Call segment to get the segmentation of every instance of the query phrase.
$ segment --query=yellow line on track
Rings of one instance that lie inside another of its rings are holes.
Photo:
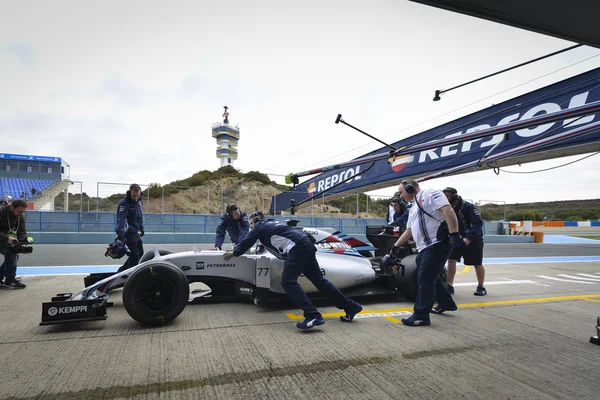
[[[465,274],[469,272],[472,267],[473,266],[467,265],[465,265],[462,271],[456,273],[459,274]]]
[[[390,316],[385,316],[384,318],[391,322],[395,324],[399,324],[401,321],[397,319]]]
[[[600,293],[597,294],[560,296],[550,297],[534,298],[516,299],[496,301],[458,304],[459,309],[508,305],[516,305],[554,302],[576,300],[580,300],[597,301],[595,299],[600,299]],[[402,312],[413,311],[413,306],[409,307],[388,309],[373,309],[361,311],[360,315],[369,314],[381,314]],[[333,318],[346,315],[344,311],[328,313],[322,314],[323,318]],[[287,313],[286,316],[291,320],[303,320],[304,316],[291,313]]]

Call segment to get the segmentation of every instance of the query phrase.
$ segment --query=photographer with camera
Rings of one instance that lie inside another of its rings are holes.
[[[4,257],[4,261],[0,267],[0,288],[11,289],[22,289],[27,286],[15,279],[17,267],[18,253],[28,253],[30,248],[27,247],[27,234],[24,214],[27,208],[27,203],[23,200],[15,200],[10,204],[3,202],[0,203],[0,252]]]

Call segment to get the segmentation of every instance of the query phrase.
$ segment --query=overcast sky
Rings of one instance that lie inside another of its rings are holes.
[[[95,196],[97,182],[168,183],[202,170],[215,170],[220,166],[210,125],[221,120],[224,104],[230,107],[230,121],[241,127],[237,168],[281,175],[351,159],[381,146],[347,126],[333,124],[339,112],[347,122],[391,143],[497,103],[600,66],[600,49],[583,47],[446,94],[441,102],[432,102],[433,90],[447,88],[572,45],[566,41],[405,1],[234,1],[18,1],[0,0],[0,116],[1,152],[62,157],[71,164],[71,179],[84,182],[83,190]],[[424,187],[456,186],[463,198],[518,202],[600,198],[599,155],[563,168],[527,176],[486,171],[425,182]],[[532,171],[565,163],[581,156],[505,168],[514,171]],[[391,197],[395,186],[369,194]]]

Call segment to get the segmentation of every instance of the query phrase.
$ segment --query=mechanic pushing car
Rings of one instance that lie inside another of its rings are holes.
[[[129,250],[129,255],[127,261],[118,270],[118,272],[128,269],[137,265],[144,252],[142,238],[145,234],[144,229],[141,197],[142,193],[141,188],[138,184],[132,183],[125,197],[119,202],[117,210],[117,222],[116,231],[119,241],[124,241]]]
[[[18,253],[22,252],[27,242],[27,236],[25,218],[25,212],[27,208],[27,203],[23,200],[15,200],[9,204],[5,201],[0,202],[0,253],[4,256],[4,260],[0,267],[0,288],[11,289],[22,289],[27,286],[16,279],[16,274],[18,257]]]
[[[446,311],[456,311],[457,307],[440,276],[451,251],[461,239],[459,232],[457,217],[444,194],[439,190],[431,189],[421,190],[417,182],[412,180],[404,180],[400,185],[399,190],[404,200],[413,202],[408,219],[407,228],[392,247],[391,253],[395,254],[412,236],[416,242],[418,253],[416,260],[418,268],[418,293],[414,307],[413,316],[400,320],[405,326],[430,326],[430,312],[441,314]],[[437,307],[432,309],[435,299],[438,303]]]
[[[297,280],[300,275],[304,274],[320,292],[324,294],[338,309],[342,309],[346,312],[345,316],[340,317],[341,321],[352,322],[353,318],[362,310],[362,306],[342,294],[335,285],[323,277],[320,267],[316,258],[316,248],[312,239],[302,230],[276,220],[266,220],[262,212],[254,212],[250,219],[251,229],[246,238],[230,252],[223,254],[226,261],[235,256],[239,257],[252,247],[258,239],[277,259],[285,260],[281,281],[281,285],[294,303],[304,311],[304,321],[298,322],[296,326],[300,329],[310,329],[325,322],[321,314],[313,305]]]
[[[226,208],[226,212],[222,214],[221,219],[216,231],[215,245],[212,250],[221,250],[225,239],[225,233],[227,232],[234,245],[237,245],[244,240],[250,228],[247,214],[241,211],[236,204],[229,204]]]

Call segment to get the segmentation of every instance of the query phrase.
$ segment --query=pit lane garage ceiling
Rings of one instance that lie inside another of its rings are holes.
[[[496,0],[409,0],[414,2],[504,24],[590,46],[600,48],[600,29],[598,25],[598,17],[600,13],[600,0],[571,0],[567,1],[537,0],[504,1]]]

